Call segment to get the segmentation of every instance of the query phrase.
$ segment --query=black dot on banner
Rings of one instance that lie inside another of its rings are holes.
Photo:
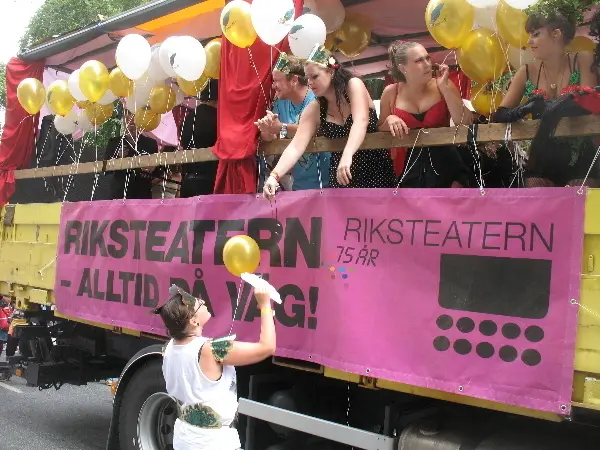
[[[508,339],[515,339],[519,337],[521,333],[521,329],[520,328],[517,324],[513,323],[506,323],[502,328],[502,335]]]
[[[444,336],[439,336],[434,339],[433,345],[436,350],[440,351],[444,351],[448,350],[450,346],[450,342],[448,338]]]
[[[475,323],[472,319],[467,317],[462,317],[464,318],[460,318],[457,322],[457,326],[458,330],[464,333],[469,333],[473,331],[475,327]]]
[[[531,326],[526,329],[524,334],[527,340],[534,343],[539,342],[544,339],[544,333],[543,329],[538,326]]]
[[[532,349],[528,349],[523,352],[523,353],[521,358],[523,362],[524,363],[529,366],[534,366],[538,365],[541,361],[541,354],[536,350]]]
[[[477,355],[481,357],[482,358],[489,358],[493,356],[495,351],[493,346],[492,345],[492,344],[486,342],[482,342],[477,345],[476,350]]]
[[[455,352],[461,355],[466,355],[470,353],[472,349],[472,345],[468,340],[464,339],[458,339],[454,344],[453,348],[454,348]]]
[[[496,324],[496,323],[491,320],[483,320],[479,326],[479,332],[485,336],[492,336],[496,334],[498,328]]]
[[[506,362],[513,362],[517,357],[517,351],[514,347],[510,346],[503,346],[499,351],[499,355],[502,360]]]
[[[442,315],[437,318],[436,325],[442,330],[447,330],[451,328],[453,324],[453,319],[448,315]]]

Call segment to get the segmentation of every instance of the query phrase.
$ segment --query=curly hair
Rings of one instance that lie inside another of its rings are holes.
[[[288,58],[289,62],[288,66],[291,73],[285,75],[289,82],[294,76],[297,76],[299,81],[301,85],[305,86],[308,84],[307,79],[305,75],[304,68],[304,63],[298,58],[289,54]]]
[[[417,42],[405,41],[396,41],[389,46],[388,51],[388,55],[390,63],[388,66],[390,76],[397,82],[405,82],[406,80],[405,75],[397,68],[401,64],[406,64],[408,61],[408,50],[421,44]]]

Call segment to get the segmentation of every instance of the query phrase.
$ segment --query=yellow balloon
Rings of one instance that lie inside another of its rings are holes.
[[[93,60],[85,63],[80,69],[79,82],[79,86],[82,92],[90,102],[95,103],[102,99],[109,88],[110,83],[109,74],[104,64],[98,61]]]
[[[135,113],[134,122],[137,128],[142,131],[152,131],[160,125],[161,121],[161,115],[155,113],[150,110],[145,108],[142,108]]]
[[[92,104],[88,101],[76,101],[76,105],[81,109],[85,109],[84,110]]]
[[[113,111],[113,104],[105,105],[101,105],[96,103],[92,103],[85,109],[86,115],[92,124],[93,125],[97,126],[102,124],[112,117]]]
[[[347,57],[351,58],[359,56],[370,44],[371,40],[371,27],[364,16],[350,13],[346,13],[345,19],[342,25],[334,34],[333,42],[339,51]]]
[[[433,38],[441,45],[447,48],[459,48],[473,27],[475,15],[474,8],[467,0],[430,0],[425,13],[425,21],[428,29]]]
[[[329,33],[324,44],[324,47],[330,51],[334,53],[339,50],[339,45],[342,41],[340,37],[338,35],[336,30],[335,32]]]
[[[75,99],[71,94],[66,80],[56,80],[48,87],[47,96],[47,100],[48,106],[53,113],[60,116],[66,116],[72,109],[75,103]]]
[[[257,35],[251,20],[251,8],[250,4],[243,0],[233,0],[224,7],[221,13],[220,21],[222,32],[229,41],[238,47],[243,48],[249,47],[255,42]]]
[[[20,82],[17,89],[17,97],[21,106],[22,106],[25,111],[31,115],[36,114],[41,110],[46,100],[46,92],[44,86],[38,79],[32,78],[27,78]]]
[[[115,68],[109,75],[109,83],[111,91],[118,97],[124,98],[129,97],[133,93],[134,89],[134,82],[126,77],[119,68]]]
[[[205,47],[205,50],[207,58],[204,74],[209,78],[215,79],[219,79],[220,75],[221,49],[222,43],[220,38],[211,40]]]
[[[196,96],[205,89],[209,82],[209,78],[204,74],[197,80],[192,82],[185,80],[180,77],[177,77],[178,84],[181,90],[188,96]]]
[[[568,51],[573,53],[580,52],[594,52],[596,45],[594,41],[589,38],[585,36],[576,36],[567,47]]]
[[[480,84],[484,84],[498,78],[504,72],[507,67],[507,63],[502,50],[502,46],[499,39],[492,31],[485,29],[478,29],[470,32],[466,39],[457,52],[458,63],[465,74],[470,78]]]
[[[154,87],[151,91],[149,99],[149,105],[152,111],[156,114],[163,114],[168,112],[172,110],[175,105],[176,101],[176,95],[174,91],[169,87],[165,85],[161,85]]]
[[[496,21],[498,31],[502,39],[512,46],[519,48],[523,48],[528,46],[529,36],[525,29],[525,25],[527,21],[528,17],[524,11],[510,6],[502,0],[499,1],[496,13]]]
[[[500,91],[493,91],[486,85],[482,85],[473,90],[471,97],[471,103],[476,112],[485,116],[489,116],[495,112],[496,112],[504,97],[504,94]]]
[[[243,273],[254,273],[260,264],[260,250],[258,245],[255,240],[246,235],[238,235],[229,239],[225,245],[223,251],[223,260],[226,267],[234,276],[239,276]]]

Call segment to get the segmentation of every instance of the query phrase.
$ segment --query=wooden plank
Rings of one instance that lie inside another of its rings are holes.
[[[15,171],[15,178],[22,179],[39,178],[132,169],[162,165],[173,165],[216,160],[210,148],[206,148],[116,159],[94,162]],[[409,135],[401,139],[392,137],[390,133],[376,133],[368,134],[360,148],[366,150],[384,148],[407,148],[428,146],[432,147],[455,144],[463,144],[467,143],[468,129],[464,126],[419,130],[412,130]],[[600,121],[598,116],[591,115],[579,117],[562,119],[555,133],[556,137],[585,136],[600,135]],[[488,124],[478,126],[477,143],[483,143],[505,140],[507,124]],[[539,120],[527,120],[510,125],[512,138],[515,141],[533,139],[539,127]],[[313,139],[306,151],[311,153],[316,152],[336,152],[343,151],[346,139],[332,140],[320,137]],[[259,155],[281,155],[291,140],[279,140],[269,143],[260,144]]]

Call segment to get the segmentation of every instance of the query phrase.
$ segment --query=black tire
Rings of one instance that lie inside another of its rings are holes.
[[[148,362],[139,367],[134,374],[127,385],[120,408],[118,425],[120,448],[122,450],[139,450],[137,427],[139,415],[144,402],[153,394],[160,392],[166,392],[165,382],[162,373],[162,360],[155,359]]]

